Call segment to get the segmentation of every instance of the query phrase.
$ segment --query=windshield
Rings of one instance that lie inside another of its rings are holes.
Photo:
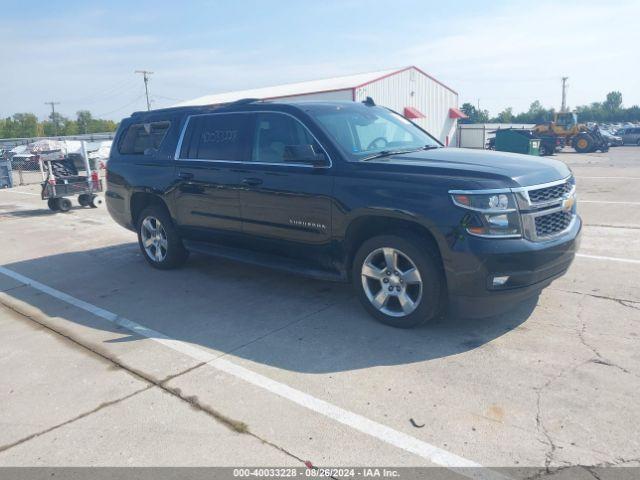
[[[341,148],[349,159],[358,160],[382,152],[389,152],[415,150],[427,147],[437,147],[441,146],[436,140],[401,116],[381,107],[371,107],[355,103],[351,104],[332,106],[316,106],[308,110],[309,114],[316,119],[324,130]]]

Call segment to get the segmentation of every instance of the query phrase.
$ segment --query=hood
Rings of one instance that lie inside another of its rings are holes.
[[[385,157],[370,161],[372,162],[396,165],[418,166],[455,171],[466,176],[472,177],[476,174],[481,177],[511,179],[509,187],[537,185],[563,179],[570,175],[571,171],[563,162],[542,157],[512,153],[458,148],[440,148],[431,150],[427,150]]]

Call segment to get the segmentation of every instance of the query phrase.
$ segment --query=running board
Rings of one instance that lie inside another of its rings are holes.
[[[347,282],[346,275],[336,271],[326,270],[311,266],[303,262],[284,257],[266,253],[257,252],[250,250],[231,247],[190,240],[182,240],[186,249],[192,252],[231,260],[259,266],[325,281],[342,282]]]

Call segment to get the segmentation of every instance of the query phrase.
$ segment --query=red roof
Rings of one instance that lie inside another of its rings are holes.
[[[459,119],[459,118],[463,119],[467,119],[469,117],[463,112],[457,108],[450,108],[449,111],[449,118],[455,119]]]
[[[413,107],[405,107],[404,110],[404,117],[410,119],[426,118],[425,117],[425,115],[417,109]]]

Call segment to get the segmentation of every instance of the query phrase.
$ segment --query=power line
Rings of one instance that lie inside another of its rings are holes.
[[[131,89],[137,81],[134,79],[128,78],[123,82],[119,82],[111,85],[107,88],[101,91],[71,100],[65,100],[65,103],[76,104],[93,104],[112,97],[117,96]]]
[[[138,96],[131,101],[124,105],[118,108],[108,112],[102,113],[96,116],[99,117],[97,118],[103,117],[122,110],[132,105],[145,96],[144,92]]]
[[[54,135],[58,136],[58,122],[57,118],[55,114],[55,105],[61,104],[59,103],[61,102],[50,101],[48,102],[44,102],[44,104],[50,105],[52,111],[51,115],[51,119],[54,125]]]
[[[150,104],[148,87],[149,75],[153,74],[155,72],[144,70],[137,70],[133,73],[139,73],[143,75],[143,81],[144,79],[146,97],[147,107],[148,112],[150,109]]]

